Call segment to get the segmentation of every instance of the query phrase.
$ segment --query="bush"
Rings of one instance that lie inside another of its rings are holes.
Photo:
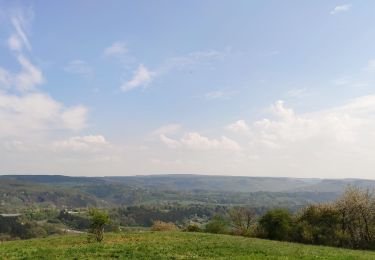
[[[259,221],[259,226],[264,232],[264,234],[268,239],[290,241],[293,237],[295,233],[293,229],[294,225],[292,215],[288,210],[284,209],[276,209],[268,211],[265,215],[263,215]]]
[[[205,231],[209,233],[223,234],[227,234],[228,232],[229,225],[228,221],[223,218],[222,216],[218,215],[216,215],[206,224]]]
[[[16,237],[12,237],[10,234],[6,234],[0,233],[0,239],[1,243],[3,241],[8,241],[16,239],[14,238]]]
[[[59,219],[55,218],[51,219],[49,219],[48,218],[47,223],[56,224],[60,224],[61,222]]]
[[[178,230],[177,226],[173,223],[169,222],[158,221],[154,221],[152,226],[151,229],[153,231],[173,231]]]
[[[340,245],[340,239],[338,239],[341,226],[340,216],[338,211],[333,205],[329,204],[323,204],[319,205],[311,205],[301,210],[298,214],[296,219],[298,227],[296,240],[300,242],[333,246],[337,246]]]
[[[26,233],[23,238],[27,239],[31,238],[46,237],[48,235],[46,230],[42,227],[40,226],[36,226],[36,225],[26,230]]]
[[[198,226],[200,225],[194,224],[191,224],[187,225],[184,229],[184,231],[189,232],[200,232],[203,230]]]
[[[104,230],[104,226],[110,223],[110,219],[108,214],[105,212],[98,209],[92,208],[94,209],[90,209],[89,213],[90,217],[90,226],[89,233],[91,236],[89,236],[89,240],[90,240],[92,235],[93,236],[97,242],[101,242],[103,240]]]

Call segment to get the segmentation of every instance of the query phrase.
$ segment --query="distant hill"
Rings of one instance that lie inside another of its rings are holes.
[[[106,207],[169,203],[227,205],[250,205],[256,207],[286,207],[294,210],[309,203],[322,202],[335,199],[350,185],[368,189],[375,189],[375,181],[358,179],[314,179],[267,177],[248,177],[226,176],[196,175],[154,175],[146,176],[74,177],[59,175],[1,175],[0,180],[0,210],[34,206],[65,208],[96,206]]]
[[[0,182],[0,211],[7,212],[14,212],[26,207],[31,207],[35,206],[44,207],[70,208],[75,207],[86,207],[90,206],[103,207],[107,207],[110,203],[103,201],[88,193],[80,191],[79,189],[73,189],[66,187],[58,187],[44,184],[28,182],[2,178]]]
[[[156,175],[120,176],[98,177],[77,177],[58,175],[0,175],[0,180],[3,179],[43,184],[48,184],[64,186],[79,185],[109,185],[114,184],[149,189],[167,190],[176,191],[212,191],[217,192],[221,191],[226,192],[257,192],[261,191],[268,192],[297,192],[301,191],[322,192],[341,192],[350,185],[370,189],[375,188],[375,180],[355,179],[327,179],[275,177],[253,177],[231,176],[199,175],[182,175]]]
[[[75,177],[60,175],[0,175],[0,180],[3,179],[13,180],[18,181],[22,181],[35,183],[46,184],[52,184],[67,185],[72,184],[76,185],[83,184],[97,184],[105,182],[103,179],[101,179],[93,177]]]
[[[303,179],[293,178],[271,177],[251,177],[229,176],[196,175],[151,175],[149,176],[135,176],[113,177],[105,177],[104,179],[116,182],[147,188],[154,188],[179,191],[210,191],[241,192],[256,192],[260,191],[273,192],[278,192],[292,190],[312,185],[322,181],[319,179]]]

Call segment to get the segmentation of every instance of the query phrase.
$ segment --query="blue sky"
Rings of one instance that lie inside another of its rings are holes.
[[[338,178],[347,177],[372,178],[375,119],[375,42],[374,19],[375,1],[162,1],[0,1],[0,154],[3,159],[0,168],[1,173],[42,173],[76,175],[118,175],[180,173],[264,176],[326,177]]]

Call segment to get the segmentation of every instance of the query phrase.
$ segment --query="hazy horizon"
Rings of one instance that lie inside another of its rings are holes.
[[[48,1],[0,1],[0,174],[42,174],[80,176],[116,176],[178,174],[265,177],[326,178],[351,178],[374,179],[375,114],[375,33],[373,29],[375,1],[331,1],[163,1]]]

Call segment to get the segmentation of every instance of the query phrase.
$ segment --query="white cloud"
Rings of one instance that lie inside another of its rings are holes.
[[[79,74],[77,75],[87,76],[91,75],[93,71],[92,70],[90,66],[85,61],[81,60],[72,60],[64,69],[65,71],[74,74]]]
[[[121,87],[122,90],[126,92],[139,87],[144,87],[148,85],[153,79],[154,73],[147,68],[142,64],[140,64],[137,69],[134,73],[132,79],[124,83]]]
[[[195,150],[222,150],[237,151],[241,150],[240,145],[235,141],[231,139],[224,136],[218,139],[211,139],[200,134],[196,132],[191,132],[186,134],[181,138],[177,140],[170,138],[163,134],[160,135],[160,141],[166,145],[171,148],[176,148],[181,147],[186,149]]]
[[[21,64],[22,70],[21,72],[14,75],[13,76],[14,85],[15,85],[18,90],[23,91],[31,90],[37,85],[41,85],[44,81],[44,79],[41,71],[36,67],[26,58],[22,55],[19,55],[18,58],[19,63]]]
[[[248,158],[252,156],[257,158],[256,162],[251,162],[259,174],[299,176],[303,177],[312,176],[341,178],[354,176],[371,178],[371,169],[375,168],[375,163],[372,159],[375,142],[375,94],[358,98],[338,107],[307,113],[297,113],[292,109],[285,106],[284,102],[278,101],[269,109],[270,117],[255,121],[247,126],[252,134],[246,135],[236,135],[243,147],[242,153]],[[230,126],[240,126],[243,124],[236,122]],[[246,164],[246,159],[242,162]]]
[[[103,53],[104,56],[116,56],[121,55],[127,52],[127,48],[125,43],[123,42],[115,42],[110,46],[105,49]]]
[[[161,142],[167,146],[171,148],[176,148],[181,146],[180,142],[171,138],[168,137],[164,134],[160,134],[159,137]]]
[[[349,4],[345,4],[343,5],[339,5],[334,8],[330,13],[332,15],[334,15],[338,13],[349,11],[351,9],[351,5]]]
[[[180,124],[169,124],[164,126],[163,126],[157,129],[153,132],[153,135],[172,134],[174,134],[178,132],[182,129],[182,125]]]
[[[63,126],[68,129],[72,130],[76,130],[76,131],[84,129],[86,126],[87,108],[83,106],[75,106],[77,107],[70,108],[65,110],[61,115]]]
[[[249,131],[249,127],[245,121],[246,120],[240,120],[236,121],[236,122],[229,125],[226,128],[231,131],[237,133],[248,133]]]
[[[26,57],[22,55],[18,55],[17,59],[21,66],[21,72],[13,73],[5,69],[0,67],[0,87],[7,89],[8,88],[13,87],[19,91],[24,92],[36,89],[34,88],[44,82],[44,78],[41,70],[31,63]]]
[[[235,141],[224,136],[223,136],[219,139],[210,139],[195,132],[193,132],[186,135],[181,139],[181,143],[187,147],[187,148],[195,150],[208,150],[212,149],[223,150],[231,150],[236,151],[241,150],[241,148],[239,144]]]
[[[13,95],[0,92],[0,122],[7,122],[0,125],[0,136],[17,136],[26,138],[32,136],[32,132],[39,133],[42,131],[53,130],[68,130],[70,131],[83,129],[86,124],[86,109],[83,107],[66,107],[45,94],[41,93],[34,93],[21,96]]]
[[[66,140],[57,141],[53,143],[53,148],[57,151],[74,151],[93,152],[97,152],[101,151],[109,146],[109,144],[105,137],[101,135],[89,135],[85,136],[78,136],[72,137]]]

